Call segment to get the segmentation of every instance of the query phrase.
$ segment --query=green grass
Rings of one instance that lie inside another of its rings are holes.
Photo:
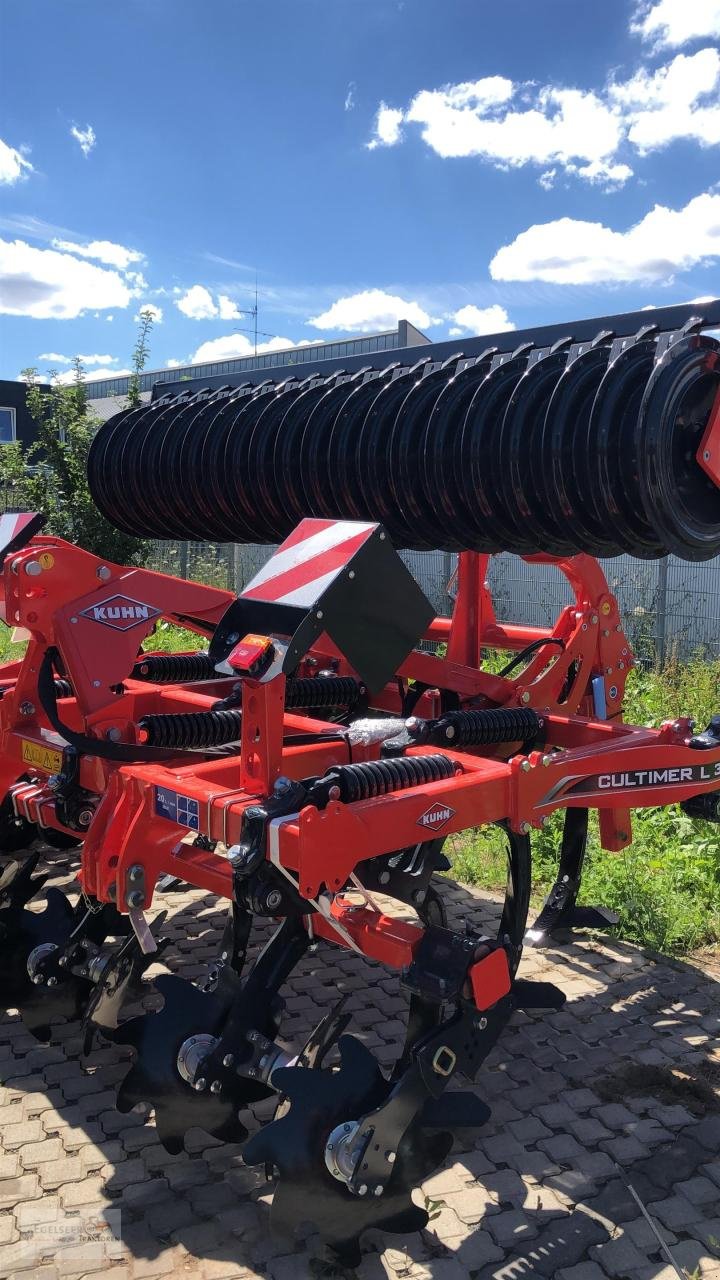
[[[595,816],[591,814],[591,836],[580,901],[613,908],[620,916],[618,935],[659,951],[682,954],[720,942],[720,826],[690,821],[676,805],[670,808],[639,810],[633,814],[634,843],[619,855],[600,850]],[[651,727],[682,714],[693,716],[702,728],[720,709],[720,662],[708,662],[699,658],[685,664],[672,660],[661,673],[634,669],[629,678],[625,704],[626,720]],[[446,845],[454,878],[492,890],[500,890],[505,878],[505,844],[500,830],[482,827],[450,838]],[[554,879],[561,836],[562,814],[555,814],[545,829],[532,835],[535,901],[538,906]],[[203,638],[162,621],[144,647],[166,651],[203,649]],[[5,626],[0,627],[0,661],[21,657],[25,645],[10,645],[10,633]]]
[[[618,935],[659,951],[680,955],[720,942],[720,826],[690,820],[675,806],[634,811],[633,816],[634,844],[617,855],[600,849],[595,815],[591,815],[591,836],[580,901],[608,907],[619,913]],[[636,670],[629,677],[624,718],[637,724],[653,726],[684,713],[693,716],[703,729],[712,715],[720,712],[720,664],[697,659],[685,664],[672,661],[661,673]],[[501,887],[505,876],[504,843],[500,832],[488,828],[469,831],[451,839],[446,846],[456,878],[490,889]],[[555,814],[546,828],[533,834],[533,871],[536,906],[555,878],[563,815]]]

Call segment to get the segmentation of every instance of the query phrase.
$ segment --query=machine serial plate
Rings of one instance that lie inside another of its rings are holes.
[[[35,766],[51,773],[59,773],[62,769],[62,752],[56,750],[34,741],[22,739],[22,758],[24,762]]]
[[[180,794],[163,787],[155,786],[155,810],[158,816],[195,831],[199,831],[199,802],[195,799]]]

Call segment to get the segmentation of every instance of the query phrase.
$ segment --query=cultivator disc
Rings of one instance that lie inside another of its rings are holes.
[[[354,1266],[360,1262],[359,1238],[364,1230],[374,1227],[395,1233],[421,1230],[428,1222],[428,1212],[413,1202],[410,1193],[443,1162],[452,1144],[452,1134],[424,1132],[419,1119],[408,1128],[396,1152],[387,1152],[392,1159],[392,1174],[380,1196],[361,1181],[351,1192],[347,1178],[352,1169],[343,1164],[343,1141],[355,1129],[358,1117],[376,1109],[385,1101],[391,1090],[372,1054],[355,1037],[345,1036],[340,1040],[340,1064],[337,1070],[314,1070],[301,1067],[281,1069],[275,1075],[275,1082],[291,1102],[286,1114],[256,1134],[244,1148],[243,1159],[249,1164],[265,1163],[280,1172],[272,1204],[271,1230],[291,1235],[304,1222],[314,1223],[324,1241],[332,1247],[345,1265]]]

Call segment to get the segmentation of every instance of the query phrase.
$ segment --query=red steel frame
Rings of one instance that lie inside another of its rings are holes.
[[[446,643],[445,657],[415,649],[397,672],[399,679],[429,685],[416,704],[415,715],[431,717],[440,714],[440,688],[456,692],[463,707],[532,707],[544,719],[545,749],[501,759],[500,749],[443,750],[459,767],[455,777],[353,804],[337,802],[270,821],[268,857],[321,909],[311,917],[315,934],[398,967],[408,964],[423,930],[348,901],[341,891],[359,861],[416,844],[428,836],[421,820],[431,807],[448,811],[440,835],[504,819],[519,833],[542,826],[551,812],[568,806],[598,808],[602,846],[618,851],[631,841],[630,808],[675,803],[720,787],[720,750],[699,751],[688,746],[693,731],[687,718],[669,722],[657,730],[627,726],[622,719],[623,687],[633,659],[613,595],[598,563],[584,554],[561,560],[546,556],[526,557],[530,562],[556,565],[575,595],[550,630],[498,622],[486,580],[489,556],[460,553],[453,618],[435,618],[425,638]],[[39,704],[38,673],[47,646],[56,646],[76,695],[59,703],[62,720],[76,730],[103,740],[137,741],[137,720],[151,712],[207,710],[230,686],[224,676],[190,686],[153,684],[129,678],[139,648],[161,616],[208,636],[234,598],[230,593],[141,569],[112,565],[54,537],[36,536],[23,550],[9,556],[2,572],[6,620],[31,634],[25,658],[0,669],[0,798],[23,779],[28,785],[16,792],[16,812],[41,825],[66,830],[57,818],[49,776],[58,769],[62,744]],[[147,908],[159,876],[169,873],[215,894],[232,896],[232,873],[227,857],[187,841],[188,829],[157,814],[155,788],[163,787],[198,801],[201,833],[227,847],[239,842],[244,808],[269,794],[277,777],[306,778],[348,761],[348,744],[337,740],[284,746],[283,734],[328,730],[328,723],[284,711],[284,675],[267,682],[244,681],[241,753],[213,759],[181,755],[176,763],[115,763],[87,753],[80,758],[79,784],[100,799],[83,847],[81,878],[84,892],[124,908],[130,868],[143,867]],[[563,640],[564,648],[544,646],[514,680],[482,670],[483,649],[516,651],[547,637]],[[118,631],[93,619],[92,611],[117,595],[140,605],[140,616]],[[301,675],[334,659],[340,675],[353,673],[324,636],[301,668]],[[374,707],[398,714],[401,694],[394,682],[371,700]],[[601,680],[607,718],[595,717],[590,681]],[[351,748],[353,762],[378,757],[378,745]],[[478,1007],[485,1007],[480,982],[473,979]],[[417,746],[412,753],[438,750]]]

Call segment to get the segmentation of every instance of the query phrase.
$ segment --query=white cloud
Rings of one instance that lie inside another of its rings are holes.
[[[679,54],[669,63],[650,73],[643,67],[629,81],[609,85],[609,95],[623,110],[626,123],[628,141],[642,153],[657,149],[676,139],[689,137],[703,146],[720,145],[720,102],[716,91],[720,88],[720,54],[716,49],[706,48],[691,56]]]
[[[51,242],[53,248],[73,254],[77,256],[91,259],[124,271],[133,263],[138,263],[144,260],[144,255],[138,251],[112,242],[95,240],[85,245],[55,238]]]
[[[393,146],[402,138],[402,125],[404,114],[402,110],[391,108],[382,101],[376,114],[373,131],[373,135],[366,145],[368,150],[373,150],[381,146]]]
[[[308,324],[322,330],[343,330],[347,333],[394,329],[400,319],[406,319],[420,329],[439,323],[438,319],[433,319],[416,301],[406,300],[399,296],[387,293],[382,290],[375,288],[337,299],[328,310],[308,320]]]
[[[254,345],[247,336],[240,334],[232,334],[207,341],[200,345],[191,358],[191,363],[199,363],[219,361],[240,357],[252,356],[255,350]],[[258,344],[257,350],[258,354],[292,347],[299,344],[295,344],[289,339],[281,337],[274,337],[266,341]]]
[[[720,37],[720,0],[645,0],[639,6],[629,29],[643,39],[652,41],[656,47],[679,47],[697,38]]]
[[[155,324],[160,324],[163,320],[163,309],[155,304],[147,303],[141,303],[137,313],[134,317],[135,322],[139,321],[141,317],[141,313],[146,312],[150,313]]]
[[[720,195],[707,192],[696,197],[678,211],[658,204],[640,221],[622,233],[600,223],[573,219],[567,217],[541,224],[534,224],[497,252],[489,265],[492,278],[502,280],[535,280],[564,284],[594,284],[628,282],[668,282],[677,273],[720,257]]]
[[[95,146],[96,142],[96,136],[93,127],[88,124],[84,130],[79,128],[75,124],[71,127],[70,132],[71,136],[77,141],[86,159]]]
[[[223,320],[230,320],[239,318],[241,314],[233,300],[226,295],[220,294],[217,299],[217,306],[219,318]]]
[[[356,84],[354,81],[350,81],[348,86],[344,103],[344,110],[347,112],[353,110],[355,105],[355,98]]]
[[[168,368],[177,368],[182,366],[184,362],[173,358],[167,359],[166,366]]]
[[[117,271],[98,266],[56,249],[39,249],[21,240],[11,241],[0,239],[0,312],[13,315],[23,315],[38,319],[72,319],[89,310],[127,307],[133,292]]]
[[[202,285],[195,285],[190,288],[176,300],[175,305],[186,317],[197,320],[216,318],[218,314],[218,308],[209,290]]]
[[[85,374],[85,382],[91,382],[109,378],[114,378],[124,376],[129,376],[133,371],[128,368],[99,368]],[[58,375],[55,380],[58,385],[69,385],[75,382],[75,370],[69,370]]]
[[[12,185],[33,171],[33,167],[20,150],[16,149],[0,139],[0,184]]]
[[[51,365],[68,365],[72,363],[72,359],[70,357],[57,353],[51,352],[53,353],[43,353],[37,356],[37,362],[46,362]]]
[[[469,303],[447,317],[455,323],[450,330],[450,336],[460,336],[465,333],[470,333],[479,335],[487,333],[498,333],[515,329],[516,325],[510,319],[504,307],[497,304],[484,308],[480,308]]]
[[[501,75],[417,93],[404,111],[380,104],[369,148],[398,145],[405,135],[404,125],[418,125],[424,143],[441,158],[475,157],[504,170],[528,165],[542,167],[537,181],[547,191],[566,173],[608,190],[623,186],[634,173],[628,161],[634,152],[643,155],[684,137],[706,147],[720,144],[720,51],[710,46],[691,55],[679,54],[652,72],[643,67],[627,80],[612,80],[596,91],[559,86],[514,83]],[[688,11],[698,1],[682,0]]]

